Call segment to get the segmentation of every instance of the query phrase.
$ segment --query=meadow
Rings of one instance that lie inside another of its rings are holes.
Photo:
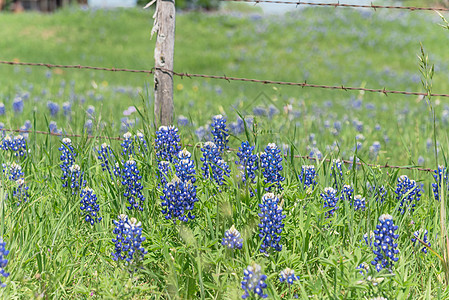
[[[0,128],[26,130],[30,133],[3,132],[0,154],[3,169],[0,188],[3,248],[0,274],[9,273],[0,292],[1,298],[194,299],[240,299],[245,293],[257,299],[250,283],[271,299],[448,299],[447,196],[449,188],[446,157],[448,147],[449,107],[447,99],[266,85],[205,79],[175,78],[175,128],[154,128],[152,112],[152,76],[129,73],[57,69],[0,65]],[[259,10],[239,5],[213,13],[181,12],[177,15],[175,71],[310,83],[442,93],[449,91],[448,52],[449,33],[436,13],[319,8],[307,8],[283,15],[262,15]],[[1,60],[145,69],[153,67],[152,11],[132,10],[84,10],[74,7],[51,14],[1,14],[0,21]],[[380,168],[385,164],[411,167],[411,169]],[[436,169],[441,165],[439,175],[415,167]],[[429,64],[423,68],[418,61],[427,55]],[[342,164],[337,160],[357,161],[362,165]],[[59,136],[39,134],[33,130],[62,134]],[[435,75],[430,79],[430,65],[435,64]],[[309,156],[314,159],[298,158],[294,155]]]

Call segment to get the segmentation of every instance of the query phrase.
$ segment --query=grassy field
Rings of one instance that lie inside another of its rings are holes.
[[[20,128],[29,119],[32,130],[48,131],[50,124],[67,133],[121,136],[127,131],[144,133],[148,150],[123,156],[120,141],[109,141],[121,168],[130,157],[138,163],[145,200],[141,211],[125,209],[128,202],[124,183],[103,170],[97,152],[103,140],[72,138],[76,162],[84,173],[86,184],[96,192],[101,221],[92,225],[86,223],[80,209],[80,196],[62,185],[61,152],[65,148],[58,137],[28,134],[27,155],[20,157],[7,150],[0,152],[3,171],[0,194],[2,201],[2,236],[10,253],[5,271],[10,273],[0,294],[5,299],[39,298],[238,299],[244,294],[241,285],[244,268],[256,261],[268,277],[266,292],[272,299],[371,299],[378,296],[393,299],[449,299],[446,247],[442,240],[447,235],[446,188],[440,189],[440,201],[434,199],[432,172],[344,166],[338,177],[330,161],[294,159],[295,154],[331,159],[352,159],[377,164],[396,164],[434,168],[445,163],[448,146],[449,106],[446,98],[425,99],[417,97],[264,85],[199,79],[175,78],[175,119],[187,117],[188,125],[179,124],[180,144],[192,153],[196,174],[197,201],[192,212],[196,218],[181,224],[166,220],[160,204],[165,186],[158,171],[158,152],[152,117],[152,77],[139,74],[8,66],[0,64],[0,102],[4,103],[5,113],[0,115],[4,128]],[[435,69],[432,91],[446,93],[449,89],[449,31],[439,26],[441,19],[433,13],[339,9],[302,9],[287,15],[265,16],[255,12],[178,13],[176,27],[175,71],[263,79],[416,91],[424,91],[418,58],[421,42]],[[0,60],[146,69],[153,67],[153,40],[149,40],[153,12],[136,10],[99,11],[70,8],[51,15],[31,14],[2,14],[0,20]],[[242,183],[235,150],[225,152],[222,157],[230,167],[230,174],[220,186],[203,175],[200,148],[213,137],[210,132],[211,117],[218,114],[226,115],[230,135],[229,145],[236,150],[245,139],[255,147],[254,153],[264,152],[268,143],[276,143],[283,154],[282,190],[275,190],[285,215],[281,237],[282,250],[262,254],[258,223],[261,203],[267,183],[262,168],[256,171],[255,183],[249,186]],[[114,221],[123,212],[143,223],[143,247],[148,251],[137,268],[112,259]],[[374,260],[373,247],[365,242],[364,236],[377,228],[381,214],[391,214],[397,227],[398,260],[392,268],[377,272],[370,262]],[[17,182],[8,178],[12,161],[21,165],[29,196],[26,202],[17,200]],[[334,186],[340,199],[343,184],[351,185],[354,191],[351,197],[339,200],[335,213],[323,196],[326,187]],[[233,251],[220,245],[225,233],[233,224],[242,233],[243,249]],[[302,165],[314,164],[317,174],[315,187],[304,187],[299,177]],[[415,189],[399,196],[395,193],[400,175],[406,175],[417,182]],[[431,247],[425,255],[419,242],[412,242],[413,232],[426,229]],[[288,266],[300,277],[292,286],[279,282],[279,273]],[[400,202],[418,189],[422,188],[420,200],[402,214]],[[366,199],[366,208],[354,210],[356,194]],[[51,114],[48,101],[59,104],[59,113]],[[23,112],[15,112],[12,103],[23,100]],[[382,186],[387,193],[382,202],[375,194]],[[357,268],[364,261],[371,266],[362,275]],[[240,115],[249,125],[242,129]],[[64,114],[63,103],[72,109]],[[137,111],[130,114],[129,106],[135,106]]]

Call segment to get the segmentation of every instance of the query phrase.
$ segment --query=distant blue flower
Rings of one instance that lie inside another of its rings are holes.
[[[381,126],[378,124],[375,125],[375,130],[378,131],[382,130],[381,129]]]
[[[369,265],[366,263],[364,262],[362,263],[355,269],[360,270],[359,273],[365,276],[369,270]]]
[[[188,126],[190,122],[189,122],[188,118],[184,117],[186,116],[181,115],[177,117],[179,118],[178,119],[177,122],[178,126]]]
[[[314,159],[320,160],[324,157],[323,156],[321,152],[318,148],[314,147],[312,147],[310,151],[309,156],[312,158],[316,158]]]
[[[89,119],[94,119],[95,115],[95,107],[91,105],[90,104],[86,110],[88,120]]]
[[[5,105],[2,103],[0,103],[0,115],[4,115],[5,113]]]
[[[399,227],[394,225],[392,215],[384,214],[379,218],[380,224],[376,226],[376,230],[374,230],[375,237],[373,245],[374,247],[373,252],[376,256],[374,260],[370,263],[375,267],[378,272],[384,268],[388,268],[391,273],[391,268],[393,267],[394,263],[398,261],[398,257],[394,256],[400,252],[397,249],[398,244],[394,242],[400,236],[394,233]]]
[[[341,122],[339,121],[335,121],[333,127],[334,125],[334,128],[338,133],[341,129]]]
[[[180,138],[178,134],[178,129],[173,126],[161,126],[157,132],[156,130],[155,149],[156,153],[156,157],[158,161],[166,161],[173,162],[177,155],[181,149],[180,142]]]
[[[62,106],[64,115],[67,117],[70,116],[71,112],[71,103],[69,102],[64,102]]]
[[[15,181],[24,176],[24,173],[20,165],[14,162],[10,163],[9,162],[7,163],[2,164],[4,176],[5,175],[9,180],[14,181]]]
[[[62,145],[60,146],[59,151],[61,152],[60,159],[61,162],[60,167],[62,171],[63,175],[62,173],[61,179],[63,182],[63,187],[67,187],[68,185],[68,179],[70,175],[70,167],[72,167],[75,162],[75,158],[77,154],[74,148],[70,139],[65,137],[62,141]]]
[[[299,179],[304,190],[305,190],[310,187],[313,189],[317,183],[316,180],[317,175],[316,173],[315,166],[313,165],[303,165],[301,168],[301,172],[299,176]]]
[[[380,142],[376,141],[375,141],[370,148],[370,152],[374,154],[376,157],[380,151],[381,147],[381,146]]]
[[[282,251],[282,246],[280,243],[281,235],[284,225],[282,220],[286,217],[282,213],[282,208],[278,206],[279,199],[272,193],[268,193],[262,196],[262,202],[259,206],[261,210],[259,214],[260,219],[259,228],[259,236],[262,241],[260,248],[260,252],[265,253],[269,252],[269,248],[272,248],[277,251]]]
[[[295,282],[293,281],[299,280],[299,276],[296,276],[294,270],[290,269],[291,268],[287,268],[282,271],[281,271],[279,279],[281,283],[286,281],[289,285],[291,285]]]
[[[415,207],[421,196],[421,190],[418,186],[414,180],[410,180],[406,175],[401,175],[398,179],[397,187],[395,191],[396,195],[396,199],[401,202],[398,209],[403,215],[407,210],[408,207],[412,213]]]
[[[212,128],[211,132],[213,136],[215,145],[216,145],[220,154],[222,153],[229,148],[228,145],[227,147],[229,135],[228,130],[226,127],[226,118],[221,115],[217,115],[212,118],[212,122],[211,126]]]
[[[265,152],[261,153],[260,157],[261,167],[263,170],[263,175],[265,178],[264,183],[270,185],[264,189],[267,191],[271,191],[274,186],[277,190],[282,190],[281,182],[283,182],[285,178],[281,176],[280,172],[283,170],[282,163],[282,158],[280,154],[279,155],[280,151],[275,143],[269,143],[265,149]]]
[[[142,243],[146,238],[142,236],[141,222],[139,222],[134,218],[128,219],[127,215],[121,214],[123,215],[118,216],[118,220],[114,220],[113,222],[116,227],[114,228],[113,232],[117,237],[111,241],[115,244],[115,252],[112,253],[112,257],[114,261],[125,260],[129,263],[133,261],[136,263],[141,262],[147,252],[142,245]]]
[[[89,119],[87,120],[86,121],[84,125],[84,129],[85,128],[88,134],[92,134],[93,132],[93,121]]]
[[[48,101],[47,104],[47,106],[50,112],[51,116],[55,117],[58,114],[59,110],[59,106],[58,104],[51,101]]]
[[[231,131],[234,135],[238,135],[244,132],[245,130],[245,124],[242,118],[238,117],[236,121],[230,124],[229,127]]]
[[[0,275],[5,278],[7,278],[10,274],[5,271],[5,267],[7,266],[8,262],[7,257],[9,253],[9,250],[6,250],[6,243],[2,240],[4,239],[0,238]],[[5,287],[7,285],[4,283],[0,280],[1,287]]]
[[[81,200],[80,201],[80,209],[82,212],[85,221],[93,225],[97,222],[101,221],[102,218],[98,216],[99,209],[100,209],[98,204],[97,203],[97,197],[93,190],[90,188],[86,188],[81,191],[80,196]]]
[[[428,232],[429,231],[420,229],[420,230],[414,232],[414,237],[410,239],[414,244],[416,247],[416,244],[420,244],[422,243],[417,243],[417,238],[421,239],[425,244],[430,247],[431,245],[431,244],[428,239]],[[420,250],[424,253],[427,254],[428,251],[426,246],[425,246]]]
[[[421,156],[419,156],[418,159],[418,165],[423,166],[425,161],[423,157]]]
[[[241,298],[245,299],[249,297],[258,296],[262,298],[266,298],[269,296],[262,291],[268,286],[265,282],[267,276],[262,273],[260,265],[254,263],[247,267],[244,271],[244,277],[242,283],[241,281],[241,286],[245,293]]]
[[[26,155],[27,151],[27,146],[25,137],[22,135],[18,135],[14,137],[12,137],[8,135],[2,140],[0,145],[0,149],[13,152],[14,156],[19,156],[21,157]]]
[[[23,112],[24,105],[23,98],[22,98],[19,96],[18,96],[14,98],[13,103],[13,109],[15,113],[19,113]]]
[[[435,179],[435,183],[432,183],[432,186],[435,199],[438,201],[440,200],[440,194],[442,191],[442,185],[446,188],[444,189],[446,198],[449,191],[449,173],[446,167],[440,165],[437,170],[434,171],[435,175],[433,175],[434,179]]]
[[[18,201],[16,205],[20,205],[22,202],[26,202],[30,196],[28,192],[29,188],[25,183],[24,179],[22,178],[18,178],[20,179],[17,179],[15,183],[16,183],[15,187],[13,189],[13,197]]]
[[[225,236],[222,240],[222,245],[225,246],[230,249],[241,249],[243,245],[243,240],[240,233],[235,227],[233,224],[230,229],[225,232]]]
[[[338,208],[337,204],[339,199],[337,196],[337,192],[334,188],[330,187],[326,187],[323,193],[321,193],[321,196],[324,201],[324,207],[326,209],[331,209],[325,213],[326,217],[328,218],[334,215],[334,213]]]
[[[51,133],[62,133],[62,131],[60,130],[58,130],[57,125],[55,121],[51,121],[49,124],[49,129]]]
[[[200,141],[204,139],[206,135],[206,130],[204,126],[202,126],[198,127],[195,131],[195,134]]]
[[[242,176],[241,177],[243,182],[255,183],[255,176],[256,176],[255,172],[258,168],[258,160],[257,155],[253,153],[255,147],[250,145],[248,141],[243,141],[238,149],[237,156],[240,160],[235,162],[239,167]]]
[[[270,119],[275,115],[279,114],[279,112],[280,112],[278,108],[271,104],[268,109],[268,116]]]
[[[32,127],[31,121],[29,120],[27,120],[25,121],[23,126],[24,130],[30,130]]]
[[[202,169],[204,178],[207,179],[212,177],[218,185],[224,185],[224,176],[230,177],[230,171],[229,167],[225,161],[221,157],[217,146],[212,142],[206,142],[201,149],[203,153],[203,157],[200,158],[203,163]]]
[[[266,116],[267,114],[267,110],[263,107],[254,107],[253,110],[253,114],[256,116]]]
[[[175,176],[172,181],[167,183],[164,188],[162,197],[160,196],[162,208],[162,213],[166,214],[165,219],[172,219],[175,224],[177,219],[183,222],[187,222],[189,219],[193,219],[196,217],[190,212],[193,210],[195,202],[199,201],[196,196],[196,187],[190,182],[186,182],[182,181],[177,177]]]
[[[138,169],[137,164],[134,160],[130,159],[124,163],[123,168],[121,171],[121,175],[122,179],[121,184],[125,187],[125,191],[123,195],[126,197],[130,205],[131,206],[127,206],[127,209],[130,210],[134,208],[143,211],[142,205],[145,200],[145,198],[142,192],[143,187],[140,181],[142,177]]]

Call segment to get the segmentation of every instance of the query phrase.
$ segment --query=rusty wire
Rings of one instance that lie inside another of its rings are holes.
[[[302,5],[311,6],[318,6],[322,7],[325,6],[329,7],[360,8],[365,8],[377,10],[378,9],[397,9],[413,11],[449,11],[449,8],[439,7],[425,7],[403,6],[379,5],[374,5],[372,2],[370,5],[352,4],[344,4],[339,2],[333,3],[319,3],[299,1],[289,1],[265,0],[219,0],[225,2],[240,2],[255,3],[255,5],[259,3],[281,4],[294,5],[298,6]]]
[[[342,85],[338,85],[329,86],[331,85],[312,84],[305,82],[291,82],[255,79],[249,78],[235,77],[223,75],[212,75],[188,73],[182,72],[182,73],[162,68],[153,68],[149,70],[141,70],[121,68],[112,68],[76,65],[62,65],[58,64],[36,63],[19,62],[9,61],[0,61],[0,64],[28,66],[38,66],[50,68],[86,69],[117,72],[128,72],[153,74],[155,70],[172,73],[171,74],[182,78],[186,77],[191,78],[204,78],[221,80],[225,80],[229,82],[234,81],[248,82],[273,85],[282,85],[314,88],[338,90],[351,91],[362,91],[376,93],[380,93],[385,95],[392,94],[396,94],[420,96],[445,97],[449,97],[449,94],[443,94],[433,93],[429,94],[424,92],[412,92],[382,89],[374,89],[359,87],[350,87]]]

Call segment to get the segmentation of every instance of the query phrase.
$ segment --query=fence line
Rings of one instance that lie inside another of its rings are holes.
[[[125,72],[140,73],[153,74],[155,69],[170,73],[174,75],[182,78],[186,77],[191,78],[205,78],[221,80],[225,80],[229,82],[234,81],[258,83],[266,85],[282,85],[312,88],[351,91],[362,91],[376,93],[380,93],[385,95],[392,94],[410,95],[421,96],[444,97],[449,97],[449,94],[432,93],[430,94],[423,92],[412,92],[382,89],[374,89],[359,87],[350,87],[342,85],[333,85],[311,84],[306,81],[302,82],[292,82],[268,80],[264,80],[249,78],[227,76],[225,75],[212,75],[188,73],[182,73],[162,68],[153,68],[149,70],[145,70],[121,68],[113,68],[89,66],[77,65],[62,65],[58,64],[36,63],[5,61],[0,61],[0,64],[30,66],[35,66],[51,68],[85,69],[118,72]]]
[[[84,137],[90,139],[99,139],[116,140],[121,141],[125,139],[118,137],[101,136],[85,135],[77,134],[57,133],[45,131],[30,130],[12,129],[0,129],[0,131],[6,132],[29,133],[41,134],[46,135],[62,137]],[[339,159],[343,164],[365,166],[376,168],[400,169],[409,170],[413,170],[425,172],[434,172],[434,169],[429,168],[425,168],[410,166],[405,166],[389,165],[388,163],[382,164],[374,164],[358,162],[354,162],[349,160],[345,160]],[[320,159],[306,155],[307,156],[297,155],[293,155],[294,158],[304,159],[309,160],[320,161]],[[201,145],[186,144],[186,146],[200,148]],[[227,149],[232,152],[236,152],[239,150],[232,148]],[[285,159],[290,156],[288,154],[284,154]],[[332,161],[329,159],[323,159],[328,162]]]
[[[403,6],[395,6],[375,5],[371,3],[370,5],[350,4],[343,4],[338,2],[336,3],[321,3],[298,1],[288,1],[266,0],[219,0],[225,2],[239,2],[256,3],[254,4],[262,3],[281,4],[294,5],[298,6],[302,5],[311,6],[329,7],[360,8],[367,8],[376,10],[379,9],[397,9],[413,11],[449,11],[449,8],[437,7],[425,7]]]

